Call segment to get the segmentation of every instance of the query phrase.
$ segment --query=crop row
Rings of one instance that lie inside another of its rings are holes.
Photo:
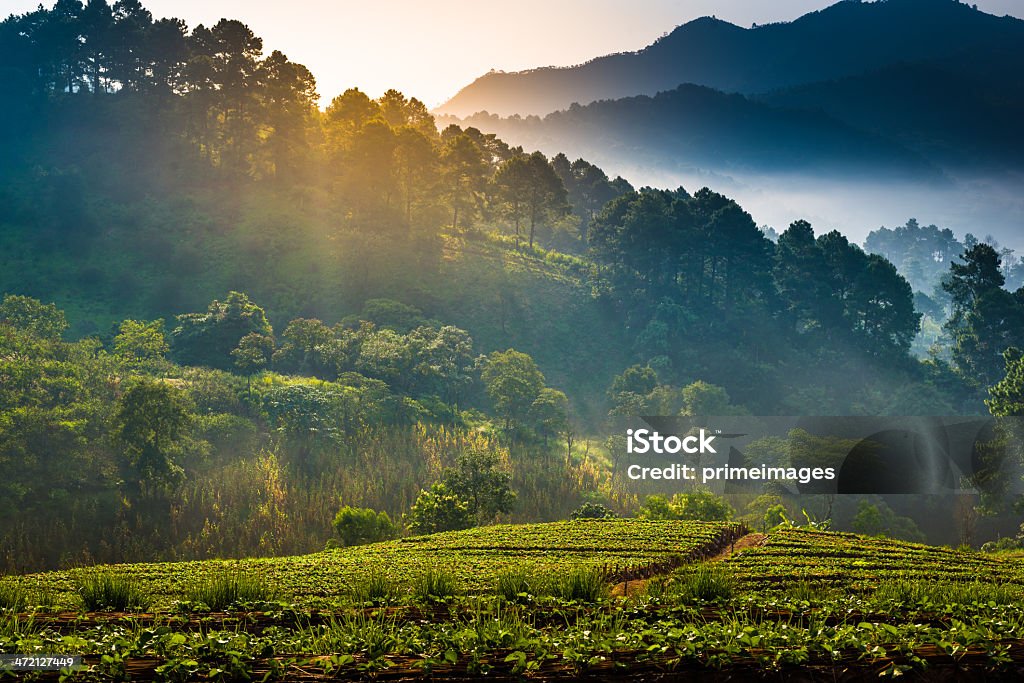
[[[775,533],[761,546],[747,550],[732,557],[726,563],[732,573],[741,583],[750,587],[768,587],[774,584],[783,585],[798,580],[845,586],[854,589],[867,590],[882,580],[898,578],[952,581],[983,581],[1005,585],[1024,585],[1024,572],[1016,563],[1000,561],[979,553],[958,551],[953,549],[896,542],[891,540],[808,530],[788,530]]]

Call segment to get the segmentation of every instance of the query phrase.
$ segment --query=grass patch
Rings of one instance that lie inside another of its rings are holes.
[[[735,592],[733,577],[719,564],[710,564],[704,563],[691,568],[687,568],[678,573],[677,593],[684,601],[706,601],[725,600],[731,598]]]
[[[347,590],[356,603],[388,604],[394,601],[400,596],[401,592],[395,581],[385,573],[358,574],[348,583]]]
[[[86,611],[115,611],[122,612],[134,610],[146,610],[150,603],[149,597],[135,580],[125,576],[107,572],[88,572],[78,580],[77,591]]]
[[[412,585],[414,597],[427,601],[441,601],[459,595],[461,591],[458,579],[453,573],[443,569],[432,568],[416,577]]]
[[[220,574],[191,586],[187,593],[187,600],[196,605],[202,605],[213,611],[223,611],[229,608],[275,601],[278,597],[277,592],[266,580],[264,576],[237,572]]]
[[[557,597],[567,600],[574,600],[584,602],[598,602],[608,597],[610,590],[607,576],[601,569],[594,567],[574,567],[551,582],[551,593]]]
[[[0,583],[0,610],[16,612],[20,612],[25,610],[28,604],[28,596],[26,591],[19,585],[12,582],[4,581]]]
[[[505,569],[497,573],[495,580],[495,593],[510,602],[527,600],[545,594],[548,590],[548,582],[540,575],[533,571],[519,567]]]

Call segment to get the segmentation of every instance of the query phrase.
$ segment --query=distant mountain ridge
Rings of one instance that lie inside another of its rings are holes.
[[[983,58],[978,66],[1019,78],[1024,40],[1024,20],[990,15],[954,0],[883,0],[868,3],[857,0],[845,0],[791,22],[744,28],[710,17],[690,21],[639,52],[608,55],[576,67],[539,69],[513,73],[492,72],[477,79],[436,110],[440,113],[463,117],[482,111],[503,115],[542,115],[578,104],[667,91],[687,83],[751,95],[861,75],[899,64],[934,64],[947,66],[960,60],[978,61],[977,55],[1009,55],[1010,62],[996,65]]]

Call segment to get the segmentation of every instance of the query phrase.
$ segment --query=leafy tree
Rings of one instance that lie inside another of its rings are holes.
[[[879,501],[877,505],[861,499],[858,504],[858,510],[851,522],[851,528],[857,533],[874,536],[884,536],[912,542],[924,542],[924,536],[920,531],[913,519],[897,515],[886,503]]]
[[[253,332],[244,336],[231,354],[234,359],[235,366],[247,377],[247,389],[251,397],[251,376],[267,366],[274,352],[274,341],[272,337]]]
[[[501,352],[494,352],[485,359],[481,376],[488,394],[493,402],[498,413],[505,420],[505,430],[510,431],[528,417],[530,409],[544,387],[544,377],[530,356],[512,349]]]
[[[360,508],[343,505],[336,514],[332,525],[336,533],[345,547],[375,543],[395,538],[398,534],[398,530],[385,511],[378,512],[369,508]]]
[[[556,437],[564,432],[569,426],[569,402],[565,393],[559,390],[550,388],[542,388],[531,405],[530,410],[530,417],[535,429],[544,439],[546,444],[550,437]]]
[[[990,398],[985,403],[993,416],[1024,416],[1024,355],[1018,348],[1012,347],[1004,351],[1005,372],[1004,377],[997,383],[989,389]]]
[[[493,519],[497,514],[510,512],[516,495],[511,488],[511,475],[502,468],[498,454],[492,451],[475,448],[470,448],[459,455],[453,468],[445,470],[442,476],[442,482],[448,491],[467,502],[469,511],[478,524]]]
[[[279,349],[273,352],[273,361],[276,367],[283,371],[304,374],[316,374],[322,376],[325,369],[324,349],[334,338],[333,332],[321,320],[300,318],[291,320],[281,336],[282,342]]]
[[[169,348],[164,331],[164,323],[163,318],[150,322],[131,320],[125,320],[120,324],[118,333],[114,340],[114,350],[117,355],[131,362],[139,362],[164,358]]]
[[[432,485],[430,489],[421,491],[411,508],[408,516],[410,529],[417,533],[425,534],[466,529],[474,525],[474,515],[470,508],[470,503],[449,490],[446,484],[439,482]]]
[[[722,416],[744,414],[744,410],[731,404],[728,393],[722,388],[699,380],[682,389],[683,402],[682,415],[691,416]]]
[[[944,328],[953,340],[952,359],[957,371],[969,385],[979,390],[992,386],[999,380],[1004,368],[1002,353],[1012,346],[1024,347],[1024,291],[1014,295],[1003,289],[1005,279],[1001,270],[1001,258],[994,248],[984,243],[976,243],[962,255],[963,263],[952,263],[949,277],[943,281],[942,287],[951,297],[952,313]]]
[[[206,313],[185,314],[177,316],[177,325],[171,333],[171,348],[178,361],[184,364],[205,366],[229,371],[234,363],[230,352],[237,348],[242,338],[248,334],[255,333],[267,337],[273,337],[273,331],[263,309],[254,303],[243,293],[231,291],[224,302],[215,300],[210,304]]]
[[[6,294],[0,304],[0,324],[6,324],[41,338],[54,339],[59,338],[68,327],[64,313],[53,304],[43,304],[38,300],[25,296]]]
[[[126,391],[120,400],[115,420],[118,426],[118,436],[126,451],[126,459],[143,493],[152,493],[177,482],[184,472],[174,459],[180,451],[181,441],[193,418],[189,401],[182,390],[165,381],[156,381],[147,379],[136,383]]]

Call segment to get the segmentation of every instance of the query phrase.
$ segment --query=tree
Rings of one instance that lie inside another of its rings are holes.
[[[274,351],[274,341],[272,337],[255,332],[246,335],[239,341],[239,345],[231,352],[235,365],[247,377],[247,390],[251,398],[251,376],[267,366]]]
[[[443,482],[433,484],[430,489],[421,491],[409,512],[409,528],[417,533],[426,534],[466,529],[474,525],[474,516],[470,509],[469,503],[448,489]]]
[[[554,215],[564,215],[569,209],[565,187],[542,153],[536,152],[528,156],[522,155],[516,156],[504,163],[499,169],[495,177],[495,183],[498,189],[499,196],[507,206],[514,222],[517,240],[521,232],[521,220],[525,217],[529,222],[529,246],[533,246],[537,225]]]
[[[723,416],[745,414],[744,410],[731,404],[728,393],[723,388],[698,380],[682,389],[683,403],[681,415],[690,416]]]
[[[1024,355],[1018,348],[1012,347],[1004,351],[1005,374],[1002,379],[988,390],[990,397],[985,403],[993,416],[1024,416]]]
[[[392,539],[398,535],[398,530],[385,511],[378,512],[369,508],[360,508],[343,505],[336,514],[332,524],[334,530],[345,547],[375,543]]]
[[[6,324],[41,338],[56,339],[62,335],[68,326],[64,313],[53,304],[43,304],[39,300],[24,296],[6,294],[0,304],[0,324]]]
[[[544,377],[530,356],[512,349],[502,352],[495,352],[489,355],[484,363],[481,376],[488,394],[493,402],[498,413],[504,419],[506,431],[510,431],[528,417],[529,411],[544,385]]]
[[[193,417],[190,405],[183,391],[165,381],[143,380],[129,388],[121,398],[115,420],[118,426],[118,436],[126,451],[126,460],[144,494],[151,494],[176,482],[184,473],[174,458],[180,450],[181,440]]]
[[[273,331],[263,309],[254,303],[243,293],[231,291],[224,302],[215,300],[210,304],[206,313],[185,314],[177,316],[177,325],[171,333],[171,347],[174,355],[182,364],[207,366],[228,371],[233,367],[232,351],[237,348],[241,339],[249,333],[255,333],[269,337],[273,337]]]
[[[511,488],[511,475],[502,468],[498,454],[493,451],[473,447],[460,454],[456,460],[455,467],[444,471],[442,481],[447,490],[468,503],[469,512],[478,523],[484,523],[494,518],[497,514],[510,512],[516,495]]]
[[[530,410],[530,417],[535,430],[543,437],[546,445],[549,438],[562,434],[569,427],[569,402],[565,393],[559,390],[550,388],[542,388],[531,405]]]
[[[1004,369],[1003,352],[1013,346],[1024,347],[1024,291],[1014,295],[1003,289],[1005,279],[1001,270],[1001,258],[994,248],[984,243],[976,243],[962,254],[962,263],[952,263],[949,277],[943,281],[942,287],[951,297],[952,313],[944,328],[953,340],[952,359],[957,371],[969,385],[980,391],[994,385],[999,379]]]
[[[924,542],[925,538],[912,518],[897,515],[885,502],[879,501],[877,505],[871,503],[867,500],[861,500],[858,504],[858,511],[851,521],[851,528],[857,533],[874,536],[883,536],[913,542]]]
[[[124,320],[119,327],[119,332],[114,341],[114,349],[116,354],[128,361],[136,363],[151,360],[163,359],[169,348],[165,335],[163,318],[150,322],[131,320]]]

